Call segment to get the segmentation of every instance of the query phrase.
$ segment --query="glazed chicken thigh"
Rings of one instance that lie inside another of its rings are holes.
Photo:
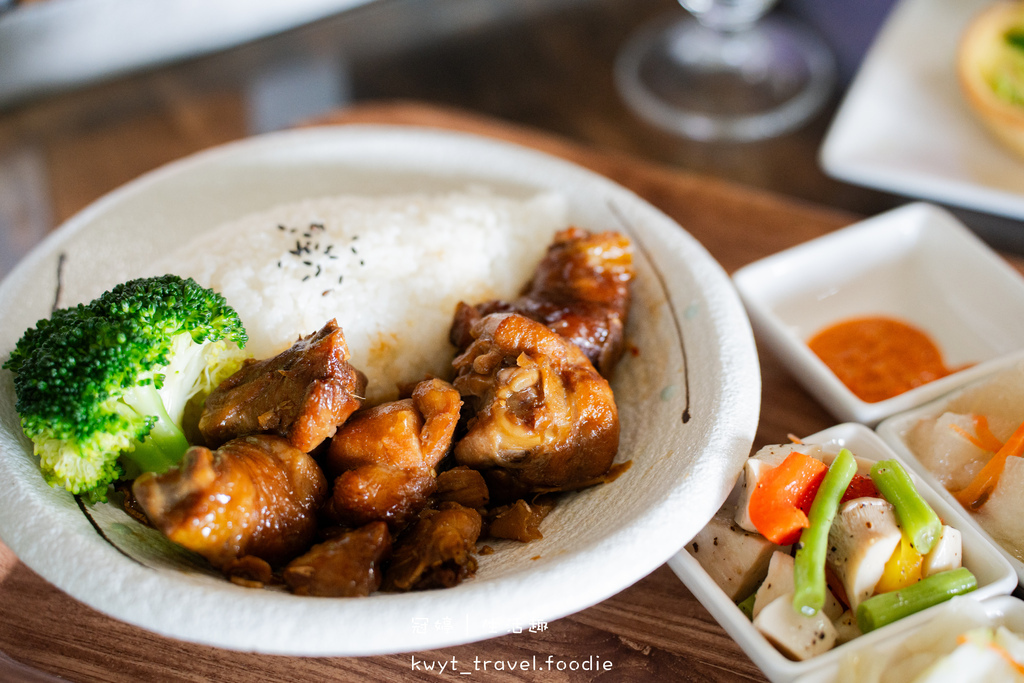
[[[465,436],[455,445],[456,462],[477,469],[501,468],[521,486],[531,490],[567,490],[589,485],[608,471],[619,447],[619,420],[610,384],[598,373],[580,348],[534,320],[512,313],[495,313],[480,319],[470,331],[475,340],[453,363],[458,374],[453,383],[474,411]]]
[[[386,524],[382,522],[373,522],[363,527],[345,533],[314,546],[306,553],[292,561],[283,572],[283,578],[294,594],[327,597],[359,597],[366,596],[379,589],[383,578],[382,563],[391,556],[391,537]]]
[[[622,355],[624,343],[624,329],[630,304],[630,284],[634,275],[631,244],[625,236],[614,232],[593,234],[578,228],[570,228],[558,233],[530,283],[521,296],[512,302],[492,301],[472,306],[459,302],[450,334],[451,342],[462,351],[474,340],[470,330],[480,318],[495,312],[515,312],[542,323],[581,348],[596,368],[607,378]]]
[[[482,528],[482,519],[478,512],[453,502],[440,504],[438,509],[425,510],[411,529],[396,545],[392,562],[385,577],[383,589],[388,591],[422,590],[454,586],[476,571],[477,563],[473,553]]]
[[[256,433],[273,433],[286,437],[297,449],[309,453],[333,433],[361,405],[367,378],[348,363],[350,354],[341,329],[332,319],[320,331],[299,339],[292,347],[275,357],[259,361],[251,360],[214,390],[207,399],[199,423],[199,429],[208,445],[213,447],[238,436]]]
[[[448,383],[437,378],[419,382],[410,398],[383,404],[357,413],[345,423],[332,440],[327,459],[329,472],[337,475],[331,497],[324,511],[329,521],[348,526],[359,526],[377,519],[400,527],[425,505],[435,486],[435,468],[449,450],[462,403],[459,393]]]
[[[309,547],[316,531],[316,512],[327,495],[327,482],[317,463],[282,437],[267,435],[252,435],[227,442],[215,451],[197,445],[187,451],[180,466],[162,474],[146,473],[135,479],[132,491],[151,523],[171,540],[202,555],[219,569],[241,556],[251,555],[275,564],[286,562]]]

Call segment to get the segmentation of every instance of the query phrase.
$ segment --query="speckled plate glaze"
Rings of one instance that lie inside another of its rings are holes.
[[[613,381],[623,427],[618,462],[632,460],[632,467],[615,482],[568,495],[541,526],[544,538],[531,544],[493,543],[497,552],[481,558],[477,576],[452,589],[354,599],[302,598],[278,591],[245,589],[227,582],[189,554],[178,550],[110,504],[91,506],[45,484],[17,420],[11,373],[0,371],[0,475],[6,486],[0,501],[0,537],[25,564],[75,598],[111,616],[170,637],[231,649],[298,655],[360,655],[424,650],[483,639],[579,611],[624,589],[666,561],[707,522],[725,498],[751,447],[759,411],[760,379],[752,332],[737,296],[723,270],[693,237],[655,208],[611,181],[564,161],[528,149],[468,135],[404,127],[346,126],[305,129],[253,138],[192,156],[146,175],[103,198],[71,219],[31,253],[0,286],[0,362],[5,360],[23,331],[50,312],[57,296],[60,307],[77,303],[143,271],[145,263],[228,219],[300,198],[350,193],[373,194],[452,190],[479,183],[512,197],[553,189],[568,198],[570,222],[592,230],[624,230],[636,244],[638,270],[627,340],[636,352],[626,354]]]

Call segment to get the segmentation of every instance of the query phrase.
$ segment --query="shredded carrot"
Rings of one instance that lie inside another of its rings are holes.
[[[787,437],[791,443],[798,445],[803,445],[803,441],[798,437],[794,434],[788,432]]]
[[[1004,469],[1008,457],[1019,457],[1024,455],[1024,421],[1013,434],[978,473],[968,486],[954,494],[958,501],[970,510],[978,510],[988,499],[995,488]]]
[[[975,434],[971,434],[960,426],[952,423],[950,427],[961,436],[978,448],[993,453],[998,452],[1004,444],[996,438],[989,429],[987,417],[983,415],[973,415],[972,418]]]
[[[1006,649],[994,643],[990,643],[989,647],[995,650],[1011,667],[1015,669],[1018,674],[1024,675],[1024,666],[1017,662]]]
[[[984,644],[988,647],[992,649],[998,654],[1013,668],[1020,674],[1024,675],[1024,665],[1018,663],[1006,649],[994,642]],[[965,633],[958,636],[956,641],[958,645],[962,645],[970,641]]]

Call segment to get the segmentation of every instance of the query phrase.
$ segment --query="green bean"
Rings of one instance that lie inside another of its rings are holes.
[[[824,605],[826,592],[825,577],[825,565],[829,531],[843,495],[857,470],[857,464],[852,453],[844,447],[836,457],[825,476],[815,496],[808,515],[809,526],[803,530],[794,560],[794,590],[793,607],[799,613],[811,616],[817,613]]]
[[[756,591],[742,601],[736,604],[740,609],[751,621],[753,618],[753,610],[756,597]]]
[[[936,513],[920,495],[906,471],[896,460],[883,460],[875,463],[870,472],[871,479],[881,494],[893,505],[904,534],[918,553],[924,555],[930,552],[942,534],[942,524]]]
[[[975,590],[977,586],[977,578],[967,569],[962,567],[930,576],[906,588],[873,596],[861,602],[857,609],[857,623],[862,632],[866,633],[959,595]]]

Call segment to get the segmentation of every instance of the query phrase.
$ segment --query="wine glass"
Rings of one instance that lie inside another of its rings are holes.
[[[678,0],[690,14],[646,26],[628,41],[616,60],[615,79],[622,97],[640,117],[665,130],[692,139],[704,141],[747,141],[773,137],[795,129],[820,110],[827,101],[836,80],[835,61],[829,48],[811,31],[783,17],[764,16],[777,0]]]

